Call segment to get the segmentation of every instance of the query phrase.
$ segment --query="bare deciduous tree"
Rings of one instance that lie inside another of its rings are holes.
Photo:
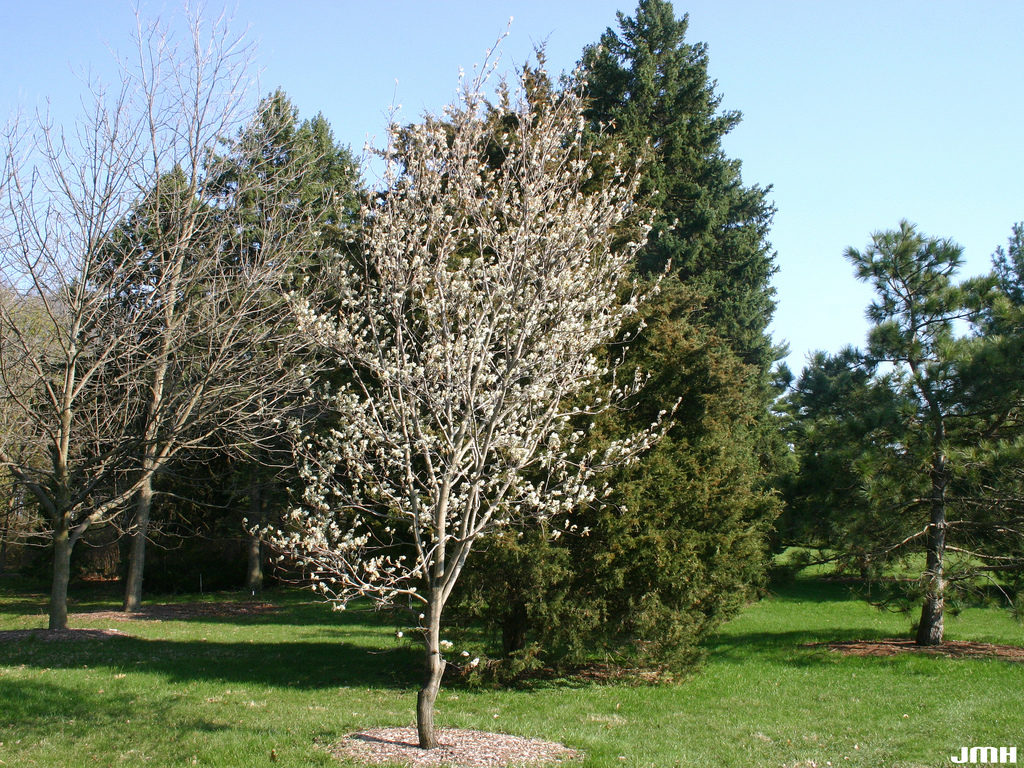
[[[283,292],[290,255],[313,242],[308,226],[286,187],[257,174],[234,172],[225,184],[226,170],[244,168],[262,147],[258,130],[243,131],[250,92],[247,69],[251,51],[219,20],[208,27],[191,18],[187,51],[179,52],[161,26],[139,24],[137,59],[124,66],[118,89],[95,88],[91,112],[70,131],[63,133],[41,119],[32,129],[10,128],[4,160],[0,271],[5,289],[0,306],[0,396],[12,418],[0,441],[0,461],[35,495],[52,528],[55,561],[49,628],[66,628],[70,549],[90,525],[116,518],[132,500],[136,515],[127,607],[137,607],[154,476],[181,452],[201,446],[250,445],[300,377],[280,364],[291,340]],[[258,216],[238,202],[258,197]]]
[[[591,479],[603,466],[635,456],[655,439],[659,425],[611,446],[600,456],[581,448],[594,416],[640,385],[606,385],[616,365],[602,351],[636,310],[639,296],[624,302],[618,294],[640,241],[615,245],[615,229],[634,208],[636,177],[619,157],[600,158],[607,172],[601,180],[594,175],[594,151],[585,141],[580,98],[572,89],[552,99],[534,99],[501,86],[497,104],[485,102],[480,76],[439,116],[405,129],[392,126],[386,159],[386,191],[363,214],[363,261],[343,264],[336,284],[341,309],[328,315],[299,302],[301,324],[350,380],[338,390],[324,393],[337,424],[328,434],[306,434],[299,448],[306,483],[303,506],[293,512],[288,529],[275,532],[275,545],[293,553],[312,575],[319,590],[342,606],[354,596],[371,596],[381,604],[407,601],[418,614],[426,652],[426,674],[416,707],[421,747],[435,747],[434,705],[443,674],[442,613],[476,541],[488,531],[534,516],[562,520],[581,504],[600,503]]]

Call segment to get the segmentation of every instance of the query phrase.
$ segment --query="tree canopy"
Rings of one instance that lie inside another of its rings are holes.
[[[925,236],[905,220],[897,229],[876,233],[867,248],[846,250],[859,278],[871,284],[877,296],[866,312],[873,323],[865,351],[849,350],[835,357],[818,355],[804,372],[791,398],[796,418],[795,440],[801,464],[795,484],[789,490],[791,521],[799,536],[837,550],[840,560],[856,567],[863,576],[880,584],[896,570],[919,571],[901,597],[923,601],[915,639],[922,645],[942,643],[947,600],[987,585],[1011,598],[1019,589],[1022,550],[1019,473],[1008,469],[1020,454],[1022,389],[1019,275],[1013,259],[1020,228],[1015,227],[1009,251],[997,250],[991,275],[957,282],[963,250],[951,240]]]

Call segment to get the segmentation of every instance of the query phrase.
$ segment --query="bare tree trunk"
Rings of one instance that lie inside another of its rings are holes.
[[[917,645],[928,646],[942,644],[944,627],[944,599],[945,595],[944,560],[946,529],[946,521],[944,493],[947,480],[946,476],[945,457],[938,451],[932,461],[932,496],[930,522],[927,541],[926,584],[926,593],[915,641]]]
[[[261,542],[258,534],[250,532],[248,539],[248,561],[246,581],[246,589],[251,592],[263,590],[263,578]],[[262,489],[259,483],[253,481],[250,486],[250,525],[259,524],[262,528],[263,520],[263,504]]]
[[[147,537],[152,505],[152,480],[148,477],[136,493],[135,532],[132,536],[123,610],[127,612],[137,612],[141,606]]]
[[[16,504],[16,485],[12,484],[11,490],[6,512],[3,531],[0,535],[0,575],[5,572],[8,547],[8,537],[10,533],[12,521]]]
[[[70,558],[73,544],[70,538],[70,533],[67,518],[61,517],[54,533],[53,572],[49,611],[48,630],[57,631],[67,629],[67,599],[70,576]]]
[[[441,608],[436,593],[430,607],[428,629],[426,635],[426,665],[424,683],[418,694],[417,705],[417,727],[420,747],[424,749],[435,749],[438,745],[434,721],[434,709],[446,664],[440,653],[440,630]]]

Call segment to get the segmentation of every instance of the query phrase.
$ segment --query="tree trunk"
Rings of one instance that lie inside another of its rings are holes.
[[[70,538],[68,521],[63,517],[58,523],[57,528],[54,533],[53,572],[49,611],[48,629],[52,631],[67,630],[67,599],[70,576],[70,558],[73,544]]]
[[[930,521],[927,538],[926,587],[925,597],[915,641],[917,645],[930,646],[941,644],[943,639],[945,583],[944,572],[944,559],[946,531],[946,522],[944,492],[947,480],[945,458],[940,452],[935,455],[932,464],[932,495]]]
[[[146,544],[152,504],[152,479],[147,478],[137,492],[136,497],[135,531],[132,537],[130,551],[123,610],[127,612],[133,612],[138,611],[141,605],[144,568],[145,564]]]
[[[417,706],[417,725],[420,747],[424,749],[435,749],[438,745],[434,721],[434,708],[446,664],[440,653],[440,630],[441,608],[436,590],[429,609],[429,621],[426,636],[426,663],[424,683],[418,695]]]
[[[253,534],[249,534],[247,544],[248,551],[247,556],[248,562],[247,566],[246,585],[246,590],[254,593],[262,590],[263,584],[262,555],[260,536]]]
[[[247,545],[248,551],[248,557],[246,581],[246,589],[251,592],[261,591],[263,586],[263,578],[261,544],[258,533],[249,532]],[[249,526],[257,525],[262,526],[263,522],[263,502],[261,486],[255,481],[250,484],[250,507]]]
[[[507,657],[518,651],[522,650],[526,645],[527,614],[526,607],[522,601],[517,599],[503,617],[502,626],[502,645],[503,655]]]
[[[419,746],[424,749],[432,749],[438,747],[438,742],[434,722],[434,709],[446,663],[441,657],[439,649],[428,650],[426,670],[424,684],[418,694],[417,707],[417,725],[419,740]]]
[[[0,536],[0,575],[5,572],[8,547],[8,538],[10,533],[12,520],[14,515],[14,510],[16,505],[15,486],[12,484],[10,496],[5,517],[4,529]]]

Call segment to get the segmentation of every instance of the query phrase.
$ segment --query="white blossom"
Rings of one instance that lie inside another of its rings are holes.
[[[651,445],[661,432],[661,420],[645,431],[612,444],[601,456],[583,450],[592,416],[621,402],[644,384],[643,374],[627,384],[616,381],[604,347],[637,312],[642,295],[622,300],[623,278],[646,235],[646,225],[628,245],[616,246],[625,219],[636,211],[637,173],[612,166],[598,183],[591,168],[593,151],[585,140],[581,96],[572,89],[533,103],[501,85],[497,104],[486,105],[481,75],[443,113],[403,130],[393,125],[385,150],[385,191],[362,212],[361,260],[337,259],[337,313],[321,313],[300,296],[292,301],[299,323],[323,355],[332,357],[347,383],[331,392],[314,389],[334,416],[330,432],[301,434],[296,444],[305,484],[302,506],[272,539],[300,561],[331,599],[343,602],[362,594],[386,605],[400,599],[420,606],[430,663],[452,644],[439,638],[442,611],[477,539],[492,529],[526,518],[565,519],[583,504],[600,503],[590,481],[606,466],[629,460]],[[493,147],[502,147],[504,161],[491,161]],[[568,526],[552,525],[555,536]]]

